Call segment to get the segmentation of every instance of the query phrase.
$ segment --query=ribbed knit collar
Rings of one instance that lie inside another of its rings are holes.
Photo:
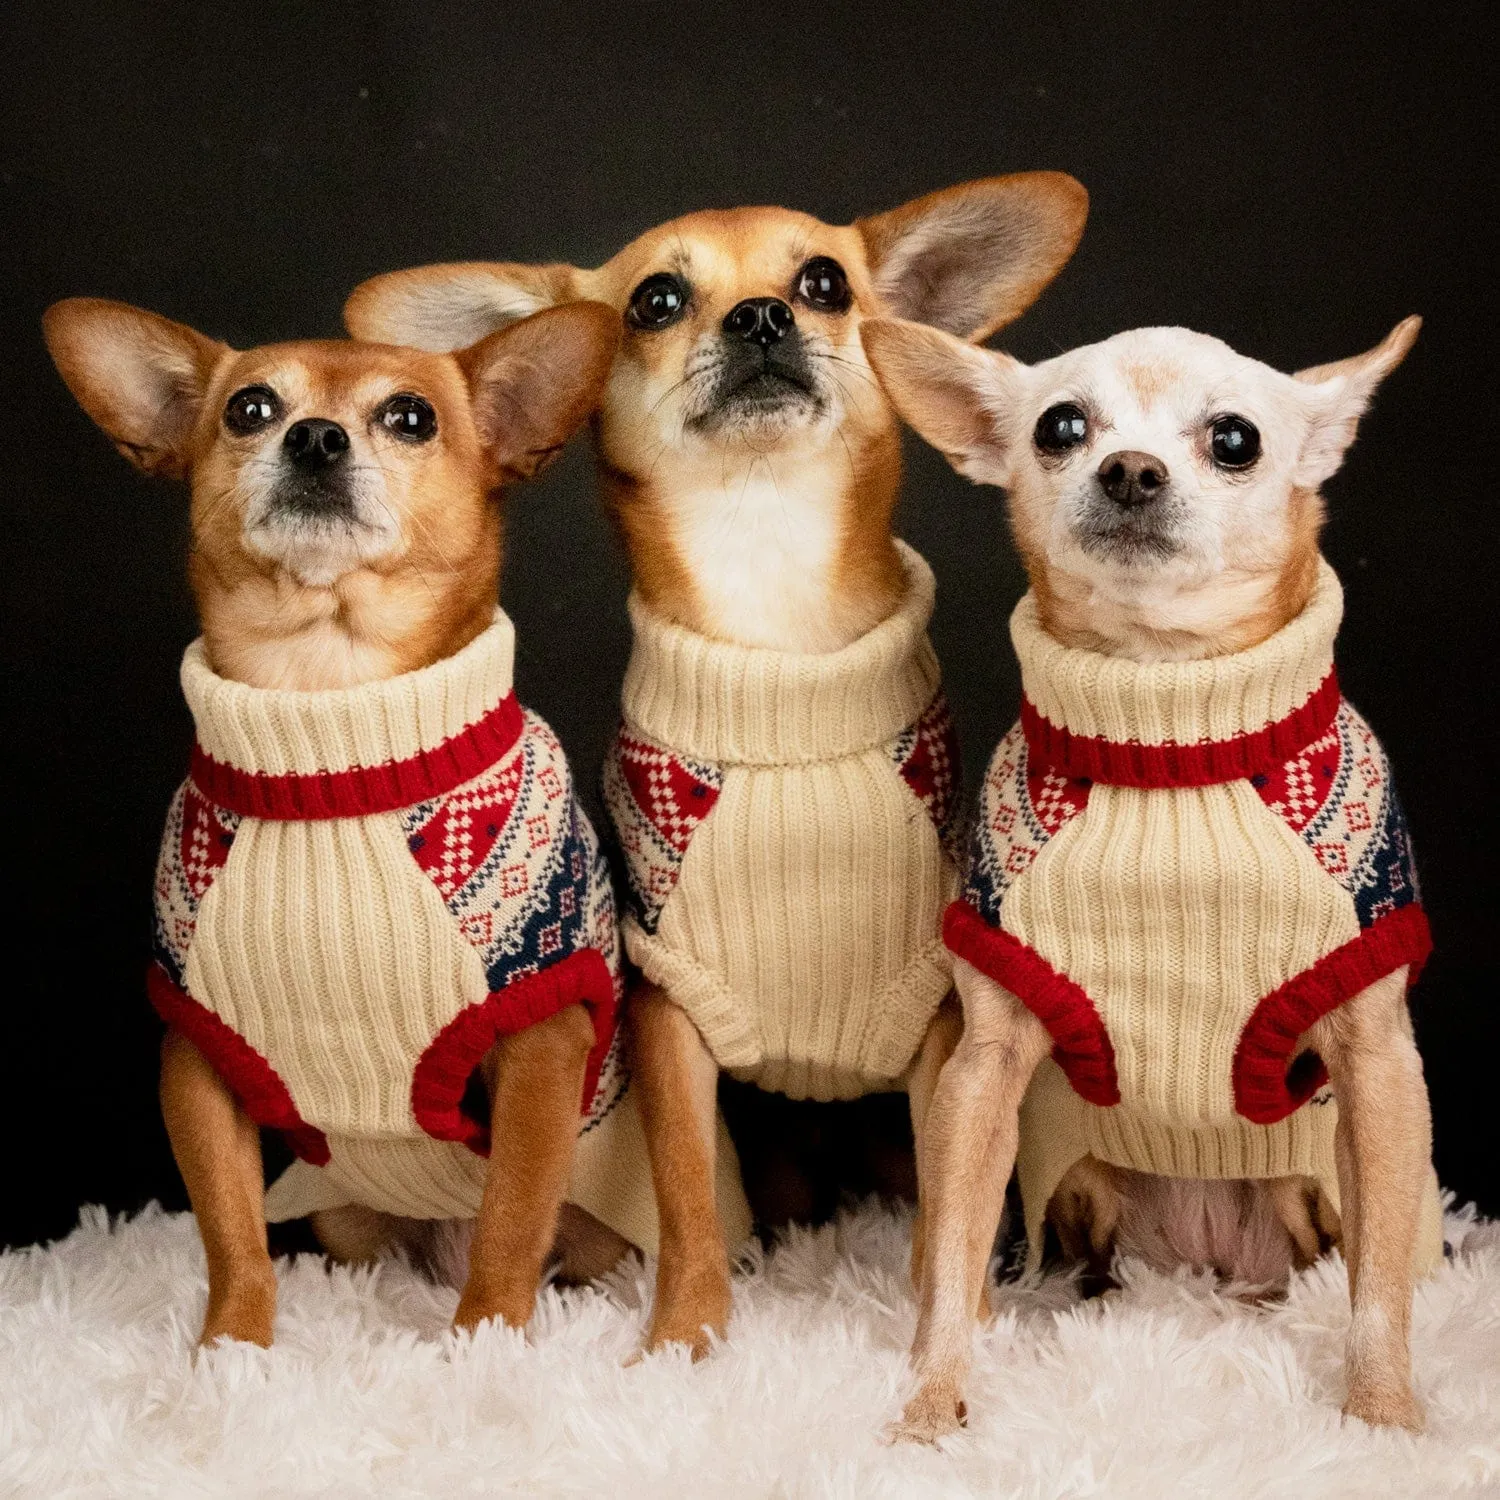
[[[1316,585],[1305,610],[1272,636],[1246,651],[1195,662],[1139,664],[1060,644],[1042,629],[1034,594],[1024,596],[1011,617],[1011,635],[1022,668],[1023,724],[1031,756],[1068,774],[1118,784],[1145,786],[1201,785],[1251,775],[1287,759],[1326,730],[1338,709],[1339,693],[1333,666],[1333,645],[1342,617],[1343,591],[1333,570],[1320,558]]]
[[[635,637],[622,695],[626,722],[650,738],[684,754],[724,764],[769,765],[808,764],[856,753],[891,740],[917,719],[935,694],[941,673],[927,631],[936,595],[932,572],[923,559],[903,543],[897,543],[906,575],[906,590],[896,613],[846,647],[830,653],[793,653],[731,645],[695,633],[654,615],[635,593],[627,603]]]
[[[521,733],[521,713],[513,691],[514,627],[499,609],[491,625],[460,651],[428,668],[351,688],[309,692],[260,689],[222,678],[210,667],[202,638],[187,647],[180,680],[198,732],[191,778],[218,805],[249,815],[288,819],[362,815],[414,804],[458,786],[498,760]]]

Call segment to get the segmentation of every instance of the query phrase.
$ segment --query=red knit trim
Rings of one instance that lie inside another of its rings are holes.
[[[333,772],[272,774],[248,772],[217,760],[195,743],[190,764],[190,779],[208,800],[237,814],[272,820],[294,821],[365,816],[408,807],[452,791],[499,761],[519,740],[523,727],[523,712],[513,691],[478,720],[439,745],[403,760]]]
[[[1373,983],[1406,965],[1410,966],[1409,982],[1414,982],[1432,947],[1427,919],[1419,903],[1411,903],[1387,913],[1359,934],[1260,1000],[1245,1027],[1236,1050],[1233,1067],[1233,1089],[1237,1112],[1255,1124],[1272,1125],[1301,1107],[1328,1079],[1327,1068],[1314,1052],[1293,1056],[1300,1037],[1317,1021]]]
[[[1329,729],[1335,719],[1341,697],[1336,675],[1332,668],[1319,687],[1293,713],[1258,730],[1226,740],[1152,745],[1079,735],[1052,723],[1024,696],[1020,716],[1031,757],[1067,776],[1141,789],[1210,785],[1250,777],[1279,766]]]
[[[489,1149],[489,1127],[462,1112],[461,1102],[469,1080],[499,1036],[514,1034],[580,1001],[588,1007],[595,1031],[595,1041],[587,1062],[580,1112],[586,1114],[594,1096],[602,1064],[615,1029],[615,982],[599,949],[581,948],[553,966],[518,978],[457,1014],[429,1045],[415,1067],[411,1092],[412,1109],[419,1126],[434,1138],[461,1142],[483,1156]]]
[[[1084,1100],[1105,1107],[1120,1103],[1120,1093],[1112,1044],[1098,1011],[1083,989],[1012,935],[987,923],[977,910],[962,900],[951,903],[945,911],[943,930],[945,945],[957,956],[970,963],[1015,995],[1044,1025],[1054,1040],[1053,1057]]]
[[[297,1156],[316,1166],[325,1166],[331,1157],[325,1134],[302,1119],[285,1084],[269,1063],[225,1022],[175,983],[160,962],[153,961],[147,969],[147,995],[161,1018],[194,1045],[238,1099],[251,1119],[260,1125],[282,1131]]]

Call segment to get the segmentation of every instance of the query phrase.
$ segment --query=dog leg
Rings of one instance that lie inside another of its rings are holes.
[[[173,1030],[163,1040],[159,1091],[163,1117],[176,1161],[185,1184],[204,1245],[208,1269],[209,1295],[200,1343],[206,1347],[222,1337],[270,1347],[278,1287],[268,1251],[259,1131],[214,1069],[191,1042]]]
[[[1327,1064],[1338,1106],[1340,1190],[1344,1201],[1344,1237],[1349,1257],[1352,1316],[1347,1346],[1348,1394],[1343,1411],[1369,1423],[1421,1430],[1424,1415],[1411,1387],[1409,1335],[1413,1293],[1413,1257],[1424,1184],[1431,1153],[1430,1108],[1406,1003],[1405,968],[1367,988],[1318,1024],[1310,1038]]]
[[[484,1190],[474,1229],[468,1276],[454,1320],[454,1327],[472,1329],[487,1318],[498,1318],[513,1327],[523,1327],[530,1319],[544,1266],[556,1240],[559,1214],[574,1154],[587,1058],[595,1037],[592,1021],[582,1004],[575,1004],[498,1042],[498,1072],[492,1086],[492,1147]]]
[[[614,1268],[633,1248],[629,1241],[613,1229],[576,1204],[564,1202],[561,1206],[555,1252],[559,1260],[558,1280],[569,1285],[581,1285],[598,1280]]]
[[[1051,1038],[1038,1020],[1012,995],[960,959],[955,964],[955,979],[963,1004],[964,1032],[941,1074],[925,1123],[922,1193],[929,1207],[918,1323],[912,1356],[919,1387],[891,1434],[896,1439],[931,1441],[961,1426],[967,1416],[962,1396],[973,1331],[972,1313],[982,1287],[1017,1148],[1019,1104],[1033,1072],[1051,1048]]]
[[[1091,1156],[1084,1156],[1067,1171],[1050,1200],[1045,1217],[1054,1224],[1063,1253],[1070,1260],[1081,1262],[1086,1266],[1084,1289],[1088,1295],[1097,1295],[1113,1284],[1112,1271],[1114,1253],[1124,1206],[1125,1175],[1118,1169]]]
[[[963,1026],[962,1009],[951,993],[942,1003],[930,1025],[907,1080],[907,1086],[912,1125],[918,1192],[918,1201],[912,1227],[910,1262],[910,1276],[914,1290],[920,1288],[925,1235],[923,1207],[923,1140],[926,1118],[943,1067],[956,1048]],[[980,1317],[984,1317],[988,1310],[987,1298],[981,1288]]]
[[[692,1020],[656,986],[642,984],[632,996],[629,1012],[634,1030],[635,1076],[641,1090],[641,1111],[659,1209],[660,1243],[655,1305],[646,1347],[650,1352],[674,1341],[689,1344],[694,1360],[709,1352],[710,1334],[721,1336],[726,1332],[731,1303],[728,1257],[719,1223],[715,1194],[715,1150],[717,1065]]]
[[[1292,1239],[1295,1251],[1294,1263],[1298,1271],[1312,1265],[1338,1236],[1337,1215],[1314,1179],[1290,1176],[1266,1180],[1264,1187],[1277,1217]],[[1327,1227],[1330,1219],[1335,1226],[1331,1234]]]

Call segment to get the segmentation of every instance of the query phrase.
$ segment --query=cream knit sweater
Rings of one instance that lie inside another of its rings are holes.
[[[1323,1067],[1298,1039],[1322,1015],[1387,973],[1421,965],[1429,946],[1405,829],[1385,756],[1367,725],[1339,695],[1332,661],[1343,593],[1325,563],[1305,612],[1258,647],[1203,662],[1143,666],[1060,645],[1041,628],[1033,596],[1023,598],[1010,623],[1023,677],[1023,719],[1001,743],[986,773],[963,896],[944,921],[948,946],[1015,994],[1048,1025],[1056,1044],[1023,1102],[1018,1170],[1034,1262],[1046,1206],[1063,1175],[1083,1155],[1146,1172],[1197,1179],[1311,1175],[1338,1204],[1332,1133],[1337,1113]],[[1418,1259],[1425,1270],[1442,1250],[1435,1178],[1430,1182]]]
[[[200,640],[187,649],[181,679],[198,735],[191,774],[171,806],[156,882],[156,957],[149,990],[160,1012],[199,1047],[259,1123],[284,1129],[301,1159],[269,1189],[266,1212],[273,1221],[351,1202],[410,1217],[470,1217],[477,1211],[485,1181],[488,1119],[467,1113],[463,1093],[494,1040],[581,1000],[596,1023],[568,1197],[648,1251],[656,1246],[656,1211],[643,1139],[616,1032],[621,966],[609,878],[559,745],[546,724],[517,704],[512,687],[514,630],[499,611],[491,627],[456,655],[421,671],[352,689],[309,693],[259,690],[216,676]],[[726,1141],[726,1234],[740,1239],[749,1224]]]
[[[623,725],[605,770],[605,799],[625,855],[633,899],[623,930],[630,957],[691,1016],[722,1068],[793,1097],[839,1098],[898,1087],[952,979],[938,921],[958,882],[946,842],[958,780],[957,751],[927,630],[935,596],[931,571],[916,553],[902,546],[907,588],[897,612],[848,648],[822,655],[733,647],[690,632],[653,615],[636,595],[629,603],[635,641],[623,691]]]

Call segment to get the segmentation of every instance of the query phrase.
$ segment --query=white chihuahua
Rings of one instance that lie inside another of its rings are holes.
[[[1318,553],[1322,483],[1337,470],[1374,389],[1410,348],[1420,321],[1409,317],[1370,353],[1290,376],[1238,355],[1220,341],[1180,329],[1138,329],[1031,367],[914,324],[874,319],[861,328],[869,358],[900,413],[970,478],[1007,488],[1014,534],[1033,586],[1010,623],[1025,688],[1022,715],[988,768],[962,896],[944,921],[966,1025],[931,1105],[916,1363],[920,1386],[898,1431],[929,1440],[961,1423],[971,1317],[1012,1164],[1017,1163],[1034,1262],[1047,1219],[1064,1245],[1105,1269],[1117,1248],[1159,1265],[1205,1263],[1238,1283],[1275,1284],[1342,1235],[1353,1293],[1347,1412],[1373,1422],[1419,1427],[1407,1346],[1413,1279],[1442,1252],[1427,1098],[1405,1005],[1406,984],[1430,947],[1399,807],[1379,742],[1339,693],[1332,649],[1343,606],[1338,581]]]

